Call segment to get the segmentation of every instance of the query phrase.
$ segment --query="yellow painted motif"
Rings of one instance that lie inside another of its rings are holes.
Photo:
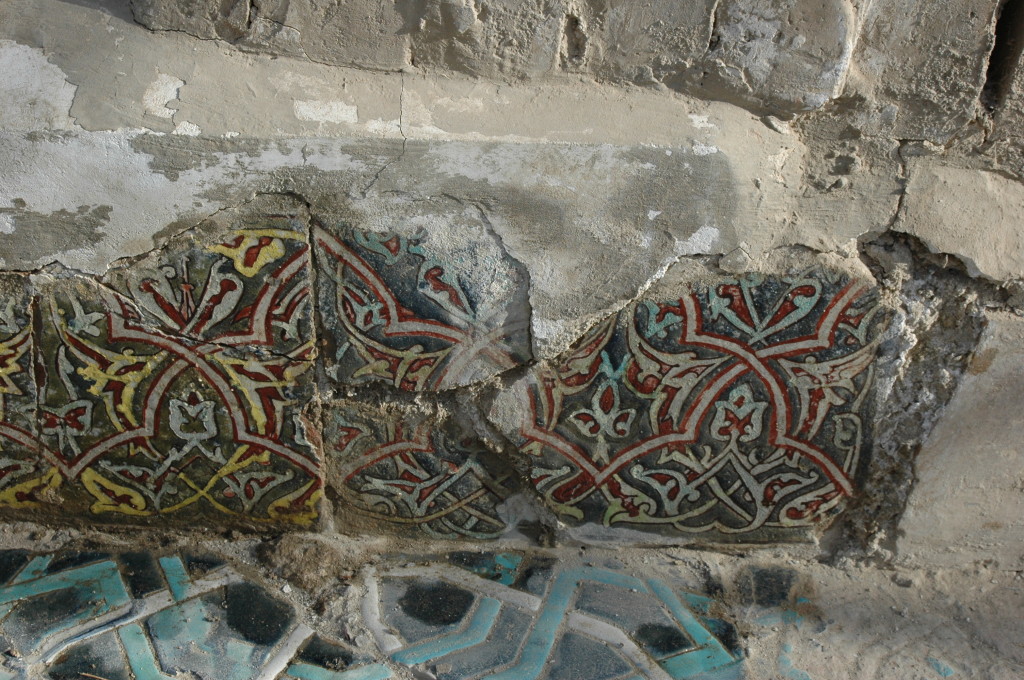
[[[268,418],[262,402],[257,393],[259,388],[276,387],[283,390],[295,385],[298,377],[310,369],[312,362],[280,358],[281,359],[258,361],[253,358],[237,359],[219,354],[214,357],[225,369],[232,383],[237,386],[248,404],[255,431],[263,435],[268,434],[266,430]],[[285,365],[284,380],[278,380],[266,366],[280,366]],[[310,342],[294,351],[295,355],[300,355],[313,344]],[[281,400],[278,405],[279,411],[294,402],[290,400]],[[267,380],[254,380],[250,375],[263,375]]]
[[[274,229],[263,229],[261,230],[238,230],[233,233],[239,238],[237,244],[225,243],[209,247],[211,251],[225,255],[231,259],[236,270],[241,274],[250,278],[256,275],[263,267],[284,255],[286,251],[283,240],[296,240],[299,234],[290,230]]]
[[[268,515],[271,519],[287,521],[303,526],[311,525],[318,515],[317,505],[323,495],[322,489],[318,489],[312,493],[308,499],[297,509],[293,506],[294,502],[308,492],[317,481],[313,480],[291,493],[273,502],[268,509]]]
[[[81,475],[81,479],[86,488],[97,500],[90,508],[91,512],[98,514],[106,512],[116,512],[136,516],[147,516],[153,513],[146,510],[146,502],[142,495],[131,489],[108,480],[91,468],[86,468]]]
[[[51,468],[41,476],[20,482],[0,492],[0,506],[16,508],[34,508],[42,506],[40,502],[31,500],[18,500],[19,495],[30,497],[59,487],[63,480],[56,468]]]
[[[27,327],[15,335],[0,342],[0,420],[4,419],[4,402],[3,395],[21,396],[23,393],[12,380],[13,376],[23,371],[22,366],[18,363],[30,346],[29,328]]]
[[[270,459],[270,453],[266,451],[242,460],[250,447],[246,445],[240,445],[227,463],[212,476],[202,488],[195,483],[185,473],[179,474],[179,479],[196,492],[194,495],[174,505],[161,510],[163,514],[172,513],[190,505],[201,499],[206,499],[209,503],[222,512],[233,515],[237,514],[212,496],[211,492],[218,483],[224,478],[257,463],[266,464]]]

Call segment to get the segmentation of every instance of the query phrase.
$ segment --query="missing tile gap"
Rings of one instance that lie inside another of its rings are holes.
[[[988,60],[985,82],[980,97],[982,105],[990,112],[998,110],[1004,103],[1011,87],[1024,49],[1024,0],[1004,0],[997,12],[993,47]]]

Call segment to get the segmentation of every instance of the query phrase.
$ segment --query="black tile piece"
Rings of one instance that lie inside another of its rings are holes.
[[[141,598],[150,593],[158,591],[167,587],[163,574],[155,557],[151,553],[137,552],[120,554],[118,559],[122,566],[121,573],[130,593],[133,598]]]
[[[331,670],[343,670],[353,662],[354,656],[352,652],[340,645],[326,641],[319,636],[314,636],[301,650],[297,655],[296,660]]]
[[[429,583],[411,583],[404,594],[399,600],[399,604],[405,614],[424,623],[438,626],[451,625],[462,620],[471,607],[475,597],[471,592],[443,582],[438,581]]]
[[[265,590],[253,584],[244,582],[232,584],[226,587],[224,606],[226,610],[226,621],[229,627],[246,640],[255,644],[268,645],[276,643],[290,627],[294,615],[290,606],[271,597]]]
[[[76,567],[107,560],[112,556],[108,553],[85,551],[62,554],[54,558],[46,568],[45,573],[50,574],[56,573]]]
[[[661,624],[646,623],[642,625],[635,631],[634,636],[645,648],[650,650],[655,656],[660,657],[670,655],[693,646],[689,638],[679,629]]]
[[[182,559],[191,578],[196,579],[226,564],[224,560],[216,556],[208,554],[193,554],[187,553],[182,555]]]
[[[52,680],[95,680],[100,677],[104,680],[132,680],[132,676],[116,642],[110,633],[75,646],[59,657],[55,661],[47,670],[48,677]]]
[[[7,583],[18,573],[23,569],[30,559],[30,552],[23,550],[5,550],[0,552],[0,582]]]

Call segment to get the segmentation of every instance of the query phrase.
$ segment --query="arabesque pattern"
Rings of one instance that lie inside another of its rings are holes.
[[[339,524],[359,531],[381,526],[434,539],[496,539],[519,525],[517,473],[466,427],[457,403],[407,394],[443,391],[486,381],[532,360],[528,276],[471,210],[452,210],[445,228],[380,232],[344,225],[327,228],[312,221],[304,204],[285,196],[266,196],[184,232],[145,256],[118,263],[99,280],[52,267],[35,274],[0,276],[0,507],[97,514],[109,519],[215,516],[218,521],[311,525],[326,483],[336,492]],[[770,539],[800,534],[836,513],[853,493],[871,441],[875,363],[885,312],[872,285],[834,270],[813,269],[789,275],[754,275],[685,285],[679,298],[641,301],[596,325],[566,354],[538,365],[497,397],[492,415],[519,448],[521,468],[549,507],[576,525]]]
[[[835,272],[817,270],[798,275],[774,277],[753,275],[691,287],[675,300],[641,302],[597,325],[552,367],[540,369],[517,386],[515,397],[525,417],[515,435],[531,467],[531,481],[549,504],[567,519],[659,531],[747,534],[811,526],[837,511],[852,492],[871,430],[873,368],[883,311],[870,285]]]
[[[471,241],[451,253],[434,246],[428,235],[381,234],[345,227],[334,230],[316,229],[314,234],[321,270],[319,310],[325,319],[326,371],[331,380],[350,385],[380,380],[407,391],[433,391],[468,385],[524,363],[530,358],[529,311],[527,300],[527,277],[519,265],[492,243]]]
[[[111,271],[106,284],[60,272],[35,277],[38,355],[41,376],[35,478],[18,481],[18,492],[2,497],[8,507],[38,507],[59,502],[62,514],[82,511],[133,518],[210,511],[262,521],[307,524],[314,519],[322,484],[318,457],[306,437],[300,409],[312,396],[312,338],[309,315],[308,254],[304,225],[291,214],[270,214],[253,221],[237,220],[230,228],[186,234],[153,255]]]
[[[53,474],[46,474],[39,450],[37,412],[37,393],[33,364],[35,341],[31,322],[32,306],[28,284],[28,276],[15,274],[0,275],[0,506],[24,503],[53,482]]]
[[[450,539],[465,538],[484,539],[498,537],[507,525],[499,514],[498,506],[512,491],[511,472],[496,469],[495,462],[480,442],[453,423],[428,414],[404,415],[393,414],[383,420],[378,412],[334,403],[328,410],[324,438],[330,479],[344,502],[338,508],[343,514],[351,509],[399,527],[418,529],[429,537]]]

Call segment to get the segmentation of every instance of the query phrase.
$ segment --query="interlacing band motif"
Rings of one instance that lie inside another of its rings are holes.
[[[36,300],[45,373],[39,416],[39,438],[31,442],[42,462],[36,477],[7,482],[0,503],[17,507],[38,507],[47,500],[47,491],[60,489],[66,513],[80,496],[92,512],[144,517],[178,512],[202,502],[218,511],[261,521],[308,524],[314,519],[322,485],[320,467],[301,422],[300,409],[309,398],[313,347],[309,325],[308,249],[303,225],[286,216],[267,216],[259,224],[238,226],[208,247],[183,236],[159,253],[108,275],[108,286],[77,276],[52,277]]]
[[[332,415],[324,442],[329,445],[328,456],[337,459],[342,481],[339,490],[347,508],[352,508],[386,522],[419,530],[432,537],[449,539],[464,538],[485,539],[497,537],[507,528],[498,511],[498,506],[511,492],[510,476],[493,471],[479,442],[468,436],[460,436],[453,426],[442,427],[433,419],[392,419],[382,423],[342,411]]]
[[[873,376],[883,310],[869,285],[834,272],[814,271],[798,276],[772,277],[752,276],[693,287],[676,300],[638,303],[597,325],[551,368],[541,369],[519,387],[517,398],[528,417],[519,431],[520,450],[532,460],[532,482],[545,499],[567,519],[669,531],[739,533],[760,529],[808,526],[835,512],[852,492],[870,434]]]

